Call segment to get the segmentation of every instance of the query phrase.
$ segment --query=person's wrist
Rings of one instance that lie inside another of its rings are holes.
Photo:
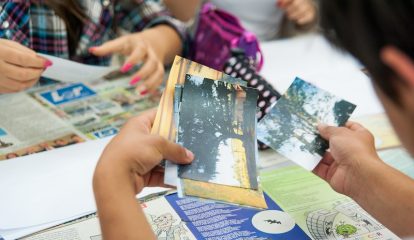
[[[134,184],[134,180],[131,169],[130,164],[128,159],[123,159],[121,154],[115,154],[107,155],[103,154],[97,165],[94,176],[94,186],[98,189],[102,187],[106,189],[107,184],[118,185],[123,185],[129,183],[132,187]]]
[[[349,177],[349,184],[345,193],[348,196],[357,201],[363,197],[366,193],[367,189],[369,189],[371,184],[376,184],[372,181],[375,181],[376,177],[381,170],[380,169],[384,167],[384,164],[380,158],[376,155],[373,155],[365,157],[361,156],[361,161],[355,161],[355,163],[352,167]]]

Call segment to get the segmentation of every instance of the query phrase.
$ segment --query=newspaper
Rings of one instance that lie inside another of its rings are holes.
[[[194,240],[196,239],[186,225],[164,197],[154,197],[144,200],[141,204],[141,206],[147,219],[158,239],[185,240]],[[92,214],[78,219],[53,228],[22,238],[25,240],[100,240],[102,239],[98,216],[96,214]]]
[[[129,86],[127,78],[113,81],[103,79],[85,83],[60,83],[31,89],[25,92],[0,96],[0,116],[2,120],[0,124],[0,160],[4,160],[49,150],[94,139],[98,139],[116,134],[127,119],[147,109],[156,107],[160,98],[160,94],[142,96],[135,92],[135,86]]]

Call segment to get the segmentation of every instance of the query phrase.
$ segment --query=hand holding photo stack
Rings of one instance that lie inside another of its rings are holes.
[[[176,185],[180,196],[191,196],[259,208],[267,208],[263,193],[260,189],[257,179],[257,170],[256,166],[257,154],[256,131],[256,104],[258,95],[257,90],[245,87],[246,83],[240,80],[180,57],[176,57],[159,108],[153,128],[153,134],[159,134],[179,143],[195,153],[195,159],[191,165],[176,166],[167,161],[166,165],[165,184]]]

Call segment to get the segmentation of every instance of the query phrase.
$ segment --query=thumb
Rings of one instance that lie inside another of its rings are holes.
[[[194,159],[194,154],[189,150],[180,145],[167,140],[165,138],[161,138],[161,145],[160,143],[158,148],[157,146],[158,151],[162,154],[163,158],[177,164],[187,164],[191,163]]]
[[[319,123],[317,128],[320,134],[324,139],[329,141],[330,137],[336,132],[338,128],[337,127],[329,126],[328,125],[323,123]]]
[[[97,56],[104,56],[115,53],[127,54],[127,44],[125,43],[125,39],[121,37],[107,42],[99,46],[90,47],[88,50],[91,54],[93,54]]]

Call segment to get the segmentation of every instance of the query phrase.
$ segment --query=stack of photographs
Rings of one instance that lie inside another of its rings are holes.
[[[313,85],[297,77],[287,91],[276,103],[267,115],[258,123],[257,134],[258,139],[266,144],[282,155],[308,170],[312,170],[320,161],[328,148],[328,142],[319,135],[317,128],[318,123],[322,123],[334,126],[344,126],[357,106]]]
[[[181,103],[183,88],[186,81],[187,75],[202,77],[209,81],[215,80],[221,81],[245,87],[247,83],[241,80],[227,75],[221,72],[181,57],[176,56],[170,72],[168,80],[158,108],[157,114],[152,129],[152,134],[160,135],[172,141],[177,141],[177,129],[179,117],[179,107]],[[178,179],[178,166],[166,160],[165,165],[165,183],[169,185],[176,186],[181,195],[193,196],[208,199],[241,205],[251,206],[259,208],[267,208],[263,193],[260,189],[260,185],[256,188],[248,188],[238,187],[231,185],[225,185],[191,179]],[[254,187],[258,185],[257,180],[251,184],[249,179],[248,183]],[[252,139],[256,139],[256,135],[251,135]],[[203,141],[200,146],[207,146]],[[256,158],[247,160],[255,162]],[[203,139],[203,135],[199,134],[199,138]],[[242,181],[245,186],[247,181]],[[249,176],[253,177],[256,172]],[[255,113],[251,116],[256,117]]]
[[[180,180],[178,183],[180,192],[183,196],[192,196],[257,207],[265,208],[266,206],[263,195],[259,190],[256,165],[257,153],[256,130],[256,104],[258,95],[257,90],[238,85],[233,81],[214,81],[210,79],[187,74],[184,85],[177,85],[174,99],[175,113],[175,121],[178,131],[177,142],[192,151],[195,155],[195,159],[191,164],[178,166],[177,173]]]

